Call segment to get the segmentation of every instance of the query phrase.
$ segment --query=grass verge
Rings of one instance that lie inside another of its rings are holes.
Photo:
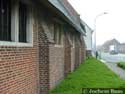
[[[50,94],[81,94],[81,89],[84,88],[110,88],[125,87],[125,81],[124,81],[109,69],[108,69],[106,65],[105,65],[99,61],[93,58],[89,58],[91,59],[86,60],[86,62],[81,65],[76,71],[69,75],[66,79],[62,81],[60,85],[59,85],[54,89],[52,90]]]

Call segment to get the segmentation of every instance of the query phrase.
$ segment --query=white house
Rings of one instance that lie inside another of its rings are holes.
[[[92,55],[92,37],[93,31],[85,22],[81,20],[81,25],[83,28],[83,30],[84,28],[86,32],[86,36],[84,36],[86,47],[86,56],[88,56]]]

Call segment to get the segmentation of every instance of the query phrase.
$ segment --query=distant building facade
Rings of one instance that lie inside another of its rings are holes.
[[[120,44],[120,42],[118,40],[114,39],[111,40],[107,41],[101,46],[101,50],[105,52],[109,52],[110,46],[113,45],[116,47],[117,47],[117,50]]]
[[[109,52],[111,44],[112,45],[114,45],[117,49],[119,53],[125,53],[125,43],[121,43],[117,40],[115,39],[111,39],[113,40],[106,41],[100,48],[99,46],[99,50],[106,52]]]
[[[125,54],[125,43],[121,43],[118,47],[119,49],[119,53],[121,53]]]

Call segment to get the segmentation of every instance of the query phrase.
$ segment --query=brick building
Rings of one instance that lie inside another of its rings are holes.
[[[48,94],[48,91],[53,88],[71,72],[75,70],[85,59],[85,45],[83,37],[84,31],[80,25],[80,19],[78,14],[68,2],[67,0],[0,0],[0,94]]]

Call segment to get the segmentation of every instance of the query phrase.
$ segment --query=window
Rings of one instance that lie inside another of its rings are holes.
[[[63,26],[59,25],[59,31],[58,40],[58,44],[62,44],[62,27]]]
[[[76,35],[75,40],[76,44],[78,45],[82,44],[80,42],[80,36],[78,35]]]
[[[60,45],[62,44],[62,26],[60,24],[56,23],[54,25],[54,38],[55,44]]]
[[[27,42],[27,38],[26,40],[27,36],[27,6],[24,4],[20,2],[19,7],[19,42]]]
[[[54,24],[54,40],[56,44],[58,39],[57,38],[58,32],[58,28],[57,24]]]
[[[30,46],[28,45],[34,46],[32,45],[33,43],[33,34],[32,29],[33,31],[32,21],[32,17],[31,10],[32,12],[32,7],[29,8],[27,4],[23,3],[23,1],[15,0],[0,0],[0,45],[4,45],[9,46],[7,45],[11,46],[10,45],[14,46],[18,45],[21,46],[25,45],[23,46]]]
[[[10,0],[0,0],[0,40],[3,41],[11,41],[11,5]]]
[[[69,41],[72,46],[74,45],[73,33],[74,32],[70,32],[68,33],[69,35]]]

